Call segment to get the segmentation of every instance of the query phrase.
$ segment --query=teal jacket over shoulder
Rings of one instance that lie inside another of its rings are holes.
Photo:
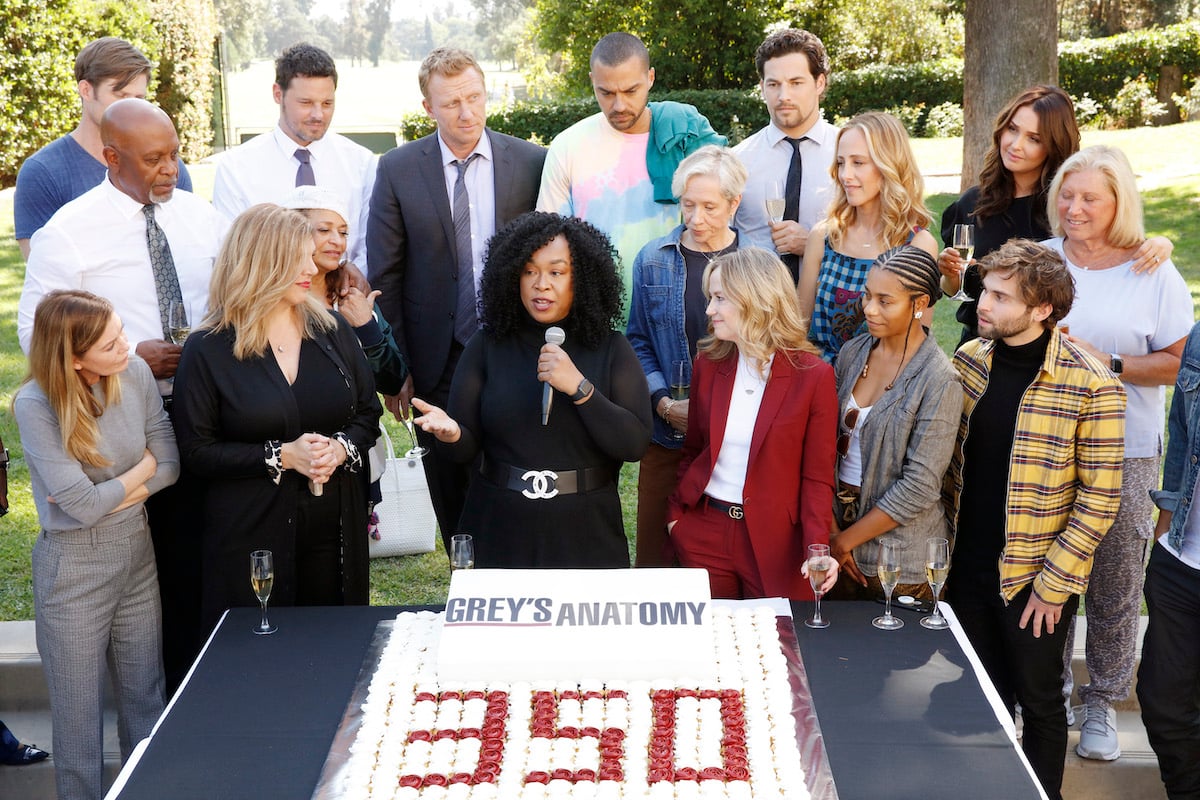
[[[647,170],[654,188],[654,198],[657,203],[670,204],[678,202],[671,189],[672,180],[679,163],[688,155],[703,146],[710,144],[725,146],[728,138],[717,133],[706,118],[692,105],[669,101],[649,102],[651,113],[651,126],[647,149]]]

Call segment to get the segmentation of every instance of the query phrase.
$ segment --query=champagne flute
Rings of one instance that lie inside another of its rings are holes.
[[[410,437],[413,447],[405,453],[405,457],[409,459],[419,459],[428,453],[428,448],[420,445],[417,441],[413,419],[413,407],[410,401],[408,407],[407,414],[403,421],[406,429]]]
[[[895,630],[904,626],[904,622],[892,614],[891,608],[892,594],[899,580],[900,570],[900,543],[897,538],[884,536],[877,539],[878,549],[878,576],[885,594],[886,602],[884,615],[873,619],[872,623],[875,627],[885,630]]]
[[[188,311],[185,302],[172,300],[169,305],[168,314],[168,328],[171,341],[177,345],[182,346],[189,335],[191,330]]]
[[[975,299],[965,292],[965,277],[969,261],[972,257],[974,249],[974,226],[969,224],[956,224],[954,227],[952,247],[957,251],[963,264],[960,274],[960,287],[957,293],[949,299],[955,301],[971,301]]]
[[[670,394],[671,399],[678,401],[687,400],[689,396],[690,380],[688,373],[689,362],[685,360],[673,360],[672,364]],[[684,433],[672,428],[672,435],[675,440],[682,440],[686,437]]]
[[[926,576],[933,593],[933,614],[920,619],[920,624],[927,629],[936,630],[943,630],[949,628],[949,624],[945,617],[940,614],[938,603],[938,598],[947,578],[950,563],[949,558],[949,544],[947,539],[934,537],[927,540],[926,545]]]
[[[822,595],[821,586],[825,581],[831,565],[830,549],[828,545],[818,544],[808,545],[808,559],[807,564],[809,581],[815,595],[815,610],[813,616],[803,623],[809,628],[827,628],[830,623],[822,617],[820,604]]]
[[[251,585],[260,603],[262,615],[260,624],[254,628],[254,633],[260,635],[273,634],[278,628],[269,622],[267,616],[267,603],[273,587],[273,555],[271,550],[257,550],[250,553],[251,573]]]
[[[475,560],[473,542],[473,537],[468,534],[453,534],[451,541],[450,564],[452,571],[467,569],[473,569]]]
[[[781,185],[778,181],[769,182],[767,195],[765,202],[766,209],[769,220],[773,223],[778,223],[782,221],[785,212],[786,204],[786,200]]]

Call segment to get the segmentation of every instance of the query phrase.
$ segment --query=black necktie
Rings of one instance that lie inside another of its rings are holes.
[[[791,145],[793,150],[787,174],[784,194],[785,204],[783,219],[790,221],[798,221],[803,168],[800,153],[800,145],[807,137],[794,138],[785,136],[786,141]],[[794,280],[798,280],[800,263],[800,257],[794,253],[781,254],[781,258],[792,274]]]
[[[169,244],[164,233],[155,220],[155,204],[145,204],[142,210],[146,218],[147,241],[159,308],[164,340],[171,341],[170,331],[169,310],[172,302],[182,303],[181,291],[175,266]]]
[[[300,163],[296,173],[295,186],[316,185],[314,173],[310,161],[310,151],[304,148],[300,148],[295,151],[294,156]]]
[[[455,233],[457,259],[455,276],[457,280],[457,304],[455,320],[455,339],[465,345],[478,328],[471,228],[470,199],[465,183],[465,175],[468,167],[481,154],[475,153],[465,159],[452,162],[458,171],[453,193],[452,211]]]

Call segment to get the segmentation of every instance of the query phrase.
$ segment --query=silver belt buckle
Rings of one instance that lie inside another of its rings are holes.
[[[732,519],[739,520],[744,518],[744,511],[742,506],[738,505],[731,505],[728,510],[728,516]]]
[[[531,488],[522,490],[522,495],[529,499],[551,499],[559,494],[556,484],[558,477],[554,471],[548,470],[529,470],[522,475],[521,479],[530,483]]]

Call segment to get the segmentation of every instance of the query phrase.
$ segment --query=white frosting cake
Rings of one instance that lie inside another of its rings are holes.
[[[677,680],[548,682],[490,681],[453,683],[438,680],[437,653],[443,621],[441,613],[400,613],[371,682],[359,729],[343,777],[342,796],[351,800],[557,799],[684,798],[691,800],[762,798],[802,800],[808,797],[797,744],[786,662],[780,647],[774,611],[766,608],[732,610],[719,607],[711,609],[716,678],[698,685]]]

